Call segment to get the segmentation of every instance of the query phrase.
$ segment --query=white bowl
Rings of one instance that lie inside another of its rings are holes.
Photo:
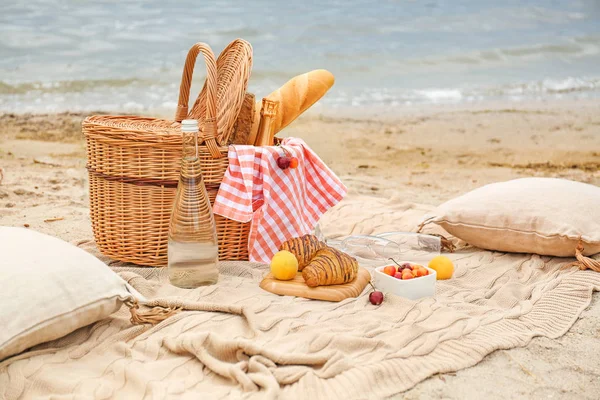
[[[402,280],[388,275],[383,272],[385,266],[394,264],[388,264],[376,268],[374,273],[375,277],[375,287],[380,291],[386,293],[390,293],[413,300],[419,299],[425,297],[431,297],[435,295],[436,271],[424,265],[417,262],[405,261],[399,261],[400,265],[407,262],[413,264],[423,265],[429,271],[428,275],[407,280]]]

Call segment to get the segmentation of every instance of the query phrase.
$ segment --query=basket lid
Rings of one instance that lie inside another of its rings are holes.
[[[86,137],[102,137],[106,138],[126,140],[134,142],[142,142],[182,145],[182,137],[180,124],[169,120],[135,116],[94,115],[85,118],[82,124],[83,132]]]

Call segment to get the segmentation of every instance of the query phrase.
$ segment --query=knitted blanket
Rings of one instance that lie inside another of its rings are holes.
[[[593,290],[600,290],[600,273],[561,268],[572,259],[490,252],[468,247],[449,255],[457,266],[454,279],[437,282],[437,296],[414,301],[388,295],[381,306],[370,305],[367,288],[359,298],[333,303],[273,295],[260,289],[258,285],[268,266],[242,262],[221,262],[219,284],[192,290],[179,289],[169,285],[166,270],[113,265],[113,269],[145,296],[194,308],[195,304],[211,305],[213,311],[184,311],[155,326],[132,326],[125,307],[109,318],[0,364],[0,398],[7,399],[44,397],[53,394],[60,398],[187,399],[206,397],[214,398],[351,399],[381,398],[405,391],[433,374],[454,371],[474,365],[492,351],[526,345],[534,336],[559,337],[567,331],[590,302]],[[400,205],[383,201],[366,213],[360,201],[348,201],[327,215],[323,223],[327,236],[407,229],[427,210],[426,206]]]

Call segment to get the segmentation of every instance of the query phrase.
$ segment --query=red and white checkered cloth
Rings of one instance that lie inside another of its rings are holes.
[[[248,244],[250,261],[269,262],[284,241],[309,233],[313,230],[322,214],[341,200],[348,191],[340,180],[306,144],[303,140],[296,138],[285,138],[280,146],[260,147],[241,145],[232,145],[229,149],[229,166],[226,172],[213,206],[213,212],[227,218],[242,222],[252,221]],[[290,168],[283,170],[277,166],[277,157],[285,155],[282,146],[290,153],[290,157],[298,157],[299,165],[294,169]]]

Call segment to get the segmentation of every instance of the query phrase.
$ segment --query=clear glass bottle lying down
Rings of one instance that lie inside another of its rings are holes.
[[[427,262],[440,253],[442,247],[440,238],[435,236],[417,233],[407,232],[388,232],[375,235],[355,235],[347,237],[342,240],[327,240],[326,243],[355,257],[360,263],[368,265],[380,265],[392,258],[397,261],[418,261]]]
[[[196,120],[183,120],[182,124],[183,140],[183,153],[180,177],[170,222],[168,245],[168,271],[171,284],[184,288],[193,288],[203,285],[208,285],[216,283],[218,279],[218,246],[216,228],[214,217],[201,172],[197,149],[198,124]]]

